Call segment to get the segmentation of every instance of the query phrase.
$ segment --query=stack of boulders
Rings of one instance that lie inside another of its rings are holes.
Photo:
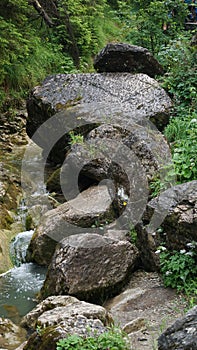
[[[172,166],[169,147],[161,132],[168,123],[172,103],[169,97],[154,78],[164,71],[149,51],[143,48],[121,43],[107,45],[94,60],[97,73],[79,74],[59,74],[48,77],[42,84],[33,89],[27,102],[28,115],[27,126],[27,133],[43,150],[43,157],[55,167],[55,175],[48,180],[48,191],[54,188],[65,197],[65,202],[45,213],[34,234],[28,249],[27,259],[48,267],[47,275],[39,297],[45,300],[24,318],[22,325],[33,333],[22,349],[56,350],[56,342],[71,333],[83,335],[87,327],[93,332],[103,332],[109,324],[114,323],[105,308],[94,304],[101,304],[109,298],[118,295],[130,280],[132,273],[140,267],[149,271],[159,270],[159,262],[155,252],[158,245],[165,241],[168,249],[181,249],[189,242],[197,239],[197,181],[169,188],[158,197],[150,201],[150,182],[162,174],[163,168]],[[196,349],[196,339],[190,337],[193,331],[184,331],[174,338],[175,347],[166,347],[172,332],[176,332],[176,327],[165,332],[159,339],[159,349]],[[133,243],[129,228],[138,231],[137,247]],[[196,308],[192,312],[192,329],[196,329]],[[185,335],[190,348],[180,345]],[[179,323],[183,329],[188,319]]]

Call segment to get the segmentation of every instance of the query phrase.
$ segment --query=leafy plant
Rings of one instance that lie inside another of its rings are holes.
[[[83,144],[84,140],[84,139],[83,135],[79,134],[76,134],[72,131],[70,131],[69,134],[70,139],[69,144],[71,145],[78,144],[80,144],[78,143]]]
[[[163,86],[173,98],[175,105],[174,113],[177,115],[185,114],[186,110],[184,109],[187,108],[191,111],[196,111],[197,107],[196,93],[197,89],[197,72],[196,55],[196,51],[190,44],[191,39],[192,35],[191,33],[184,34],[179,35],[176,39],[170,41],[168,45],[161,46],[158,54],[158,58],[163,67],[166,69],[166,73],[164,77],[160,78]]]
[[[150,194],[151,198],[153,198],[161,194],[161,192],[162,192],[175,185],[176,183],[177,178],[176,177],[176,173],[173,161],[170,161],[170,163],[162,168],[161,167],[160,171],[158,175],[157,173],[150,183],[149,187],[150,187],[151,192]]]
[[[138,239],[137,233],[134,227],[134,226],[131,225],[129,233],[130,237],[131,243],[136,244],[137,242],[137,237]]]
[[[175,288],[179,291],[186,293],[186,295],[194,295],[197,299],[197,242],[192,242],[187,244],[186,248],[179,251],[168,251],[165,247],[161,246],[158,249],[156,253],[158,253],[160,257],[160,267],[164,283],[165,286]]]
[[[129,347],[128,342],[125,336],[120,330],[116,328],[113,328],[99,335],[94,337],[90,336],[84,337],[76,335],[70,335],[66,338],[58,341],[57,344],[56,350],[109,350],[107,349],[114,350],[129,350]]]
[[[175,173],[177,177],[177,181],[180,183],[187,181],[191,181],[197,179],[197,142],[196,144],[197,136],[197,113],[193,113],[189,116],[187,115],[184,117],[174,118],[165,130],[165,134],[168,140],[171,141],[172,157],[174,165]]]

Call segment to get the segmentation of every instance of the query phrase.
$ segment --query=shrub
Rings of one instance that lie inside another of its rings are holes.
[[[168,126],[165,131],[165,134],[169,142],[171,142],[172,156],[174,167],[175,174],[179,183],[195,180],[197,177],[197,142],[196,144],[197,136],[197,113],[193,113],[190,115],[188,115],[177,118],[173,118]]]
[[[160,257],[160,267],[165,287],[171,287],[183,292],[187,295],[195,295],[197,299],[197,242],[192,242],[187,244],[186,248],[179,251],[175,251],[169,252],[166,248],[162,246],[158,249],[156,253],[159,253]]]

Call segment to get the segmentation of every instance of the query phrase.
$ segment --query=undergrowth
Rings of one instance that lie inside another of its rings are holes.
[[[106,349],[115,350],[129,350],[130,348],[127,340],[125,336],[119,329],[113,328],[95,337],[91,336],[84,337],[77,335],[70,335],[66,338],[58,341],[57,344],[56,350],[102,350]]]

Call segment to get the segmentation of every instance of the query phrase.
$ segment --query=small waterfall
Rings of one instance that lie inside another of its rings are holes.
[[[5,317],[10,319],[17,324],[20,323],[22,317],[35,307],[37,303],[36,299],[36,295],[42,287],[45,278],[46,272],[46,268],[37,265],[33,263],[26,263],[25,261],[26,251],[34,231],[30,230],[19,233],[11,243],[10,248],[10,253],[14,262],[15,267],[0,276],[0,317]]]
[[[18,234],[11,243],[10,248],[10,252],[13,262],[15,266],[19,266],[23,263],[25,263],[26,252],[31,239],[34,232],[34,230],[29,230],[31,231],[25,231]]]

